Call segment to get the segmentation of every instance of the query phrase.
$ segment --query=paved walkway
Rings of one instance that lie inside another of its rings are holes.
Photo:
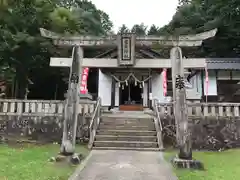
[[[110,150],[93,150],[90,154],[89,158],[86,164],[85,168],[77,170],[74,175],[69,180],[178,180],[173,174],[170,166],[164,161],[162,152],[152,152],[130,151],[122,151],[118,150],[114,151]]]

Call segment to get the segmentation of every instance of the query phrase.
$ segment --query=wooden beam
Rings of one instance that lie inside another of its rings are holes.
[[[135,75],[138,74],[144,75],[148,76],[149,74],[149,69],[147,68],[143,69],[139,69],[133,68],[135,69],[119,68],[101,68],[101,71],[104,73],[110,73],[116,75],[121,75],[126,74],[124,75],[131,73],[131,72],[135,74]],[[158,73],[158,74],[162,71],[158,69],[153,69],[152,72],[156,74]]]
[[[110,54],[110,55],[112,58],[111,54],[115,52],[114,51],[118,50],[115,48],[108,50],[94,57],[95,58],[103,58]]]
[[[213,30],[193,35],[176,36],[136,36],[136,46],[151,46],[155,45],[172,46],[181,46],[186,47],[195,46],[199,46],[201,45],[203,40],[210,38],[216,35],[217,29],[213,29]],[[113,35],[100,37],[92,36],[64,36],[47,30],[42,28],[40,28],[40,32],[43,37],[49,38],[54,40],[54,44],[61,46],[117,46],[117,35]]]
[[[157,57],[155,56],[150,52],[145,50],[140,49],[139,52],[146,56],[150,58],[154,58],[153,59]]]
[[[137,59],[137,60],[136,64],[131,68],[171,68],[171,60],[169,59]],[[99,59],[89,58],[84,58],[83,61],[83,66],[86,67],[92,67],[105,68],[103,67],[110,68],[120,68],[124,66],[119,66],[118,63],[117,59],[111,59],[103,58]],[[183,62],[185,68],[199,69],[203,69],[205,66],[205,58],[195,58],[191,59],[184,59]]]
[[[72,63],[73,59],[71,58],[56,58],[58,57],[54,58],[56,57],[51,57],[50,60],[50,66],[53,67],[71,67],[72,65]]]
[[[83,66],[86,67],[105,68],[122,68],[122,67],[126,68],[128,67],[120,66],[118,65],[118,61],[117,59],[107,58],[84,58],[83,61]],[[171,59],[137,59],[137,60],[136,64],[131,68],[171,68]],[[190,58],[188,59],[183,59],[183,64],[185,68],[199,69],[203,69],[205,66],[206,59],[204,58]],[[52,57],[50,60],[50,66],[61,67],[69,67],[72,61],[72,58],[56,58]]]

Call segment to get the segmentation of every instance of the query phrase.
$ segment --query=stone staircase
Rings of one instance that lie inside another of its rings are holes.
[[[143,113],[145,112],[132,112],[134,111],[127,112],[123,112],[119,111],[112,114],[104,114],[102,115],[99,127],[96,133],[95,139],[93,145],[93,149],[100,149],[123,150],[133,150],[154,151],[158,151],[159,149],[157,141],[157,133],[155,128],[154,119],[149,115]]]

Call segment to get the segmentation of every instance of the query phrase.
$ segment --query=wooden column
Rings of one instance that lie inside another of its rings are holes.
[[[152,108],[152,97],[153,99],[152,94],[152,77],[150,77],[148,83],[148,105],[151,110]],[[152,73],[150,69],[149,74],[149,76],[152,76]]]
[[[141,90],[141,101],[140,102],[143,107],[144,105],[143,104],[144,100],[143,102],[144,96],[144,86]],[[143,75],[141,80],[145,79],[144,78]]]
[[[122,97],[122,90],[120,86],[119,89],[119,107],[122,103],[121,101]],[[121,79],[121,75],[119,78],[120,82],[122,78]]]
[[[115,85],[116,87],[116,82],[114,78],[112,76],[112,81],[111,94],[111,108],[112,110],[115,106],[115,87],[116,89]]]

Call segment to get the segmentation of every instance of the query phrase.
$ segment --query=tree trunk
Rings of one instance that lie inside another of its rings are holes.
[[[16,83],[17,81],[15,88],[15,90],[16,98],[20,99],[24,99],[25,94],[27,85],[27,76],[25,70],[20,67],[18,68],[16,68]]]
[[[75,149],[76,138],[77,124],[78,119],[79,99],[79,90],[80,88],[79,83],[80,79],[83,54],[83,51],[81,47],[74,47],[73,50],[73,60],[71,69],[70,73],[69,84],[65,107],[64,108],[64,117],[63,130],[62,143],[60,151],[61,154],[66,155],[71,155],[74,153]]]

